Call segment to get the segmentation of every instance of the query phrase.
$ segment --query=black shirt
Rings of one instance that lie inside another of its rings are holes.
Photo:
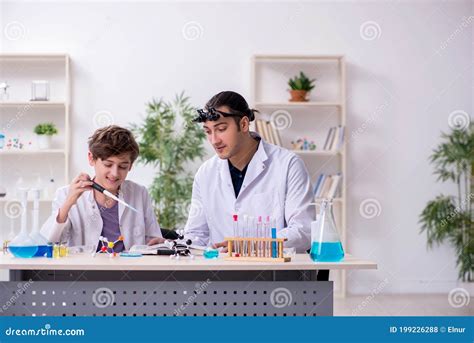
[[[233,185],[235,195],[236,199],[238,195],[242,186],[245,176],[247,170],[248,164],[245,167],[242,171],[235,167],[231,164],[230,160],[228,160],[229,169]]]

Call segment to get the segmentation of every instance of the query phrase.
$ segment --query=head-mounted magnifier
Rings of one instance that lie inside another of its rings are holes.
[[[202,109],[198,109],[197,111],[198,115],[193,120],[193,122],[197,122],[199,123],[209,121],[216,121],[218,120],[220,116],[227,117],[243,117],[243,115],[239,113],[229,113],[217,110],[215,108],[211,107],[206,110]]]

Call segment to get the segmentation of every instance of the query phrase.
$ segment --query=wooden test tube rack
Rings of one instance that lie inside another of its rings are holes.
[[[244,238],[240,237],[226,237],[225,239],[228,243],[228,256],[225,257],[226,260],[245,261],[268,262],[290,262],[292,257],[284,257],[283,252],[283,246],[287,238],[258,238],[248,237]],[[272,257],[272,248],[274,242],[276,245],[276,257]]]

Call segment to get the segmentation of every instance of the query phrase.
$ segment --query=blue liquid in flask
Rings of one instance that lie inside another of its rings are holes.
[[[23,258],[30,258],[34,256],[38,250],[38,246],[9,246],[8,248],[11,253],[16,257]]]
[[[48,252],[48,245],[39,245],[38,248],[37,252],[35,253],[34,257],[44,257]]]
[[[341,242],[323,242],[320,247],[320,242],[313,242],[311,247],[310,256],[313,261],[318,262],[336,262],[341,261],[344,257],[344,253]]]

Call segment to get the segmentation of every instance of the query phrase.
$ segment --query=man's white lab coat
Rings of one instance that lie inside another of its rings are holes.
[[[222,160],[216,155],[204,163],[199,169],[194,178],[191,207],[185,230],[186,236],[193,240],[193,244],[206,246],[215,243],[224,241],[224,237],[231,237],[233,232],[232,223],[233,214],[239,215],[239,221],[246,215],[265,218],[270,216],[276,219],[277,238],[289,238],[284,247],[295,247],[298,252],[303,252],[310,248],[311,231],[310,224],[315,215],[314,205],[309,205],[312,201],[312,190],[310,178],[302,160],[293,153],[283,148],[269,144],[261,139],[257,150],[248,166],[240,192],[236,199],[228,164],[228,160]]]
[[[67,219],[65,223],[57,223],[56,219],[59,209],[63,204],[67,197],[69,186],[64,186],[56,191],[55,198],[52,205],[52,214],[41,228],[41,232],[46,239],[51,242],[69,242],[69,246],[84,245],[97,246],[103,227],[103,223],[99,208],[94,198],[92,191],[84,192],[73,207],[69,211]],[[120,230],[121,234],[124,238],[124,245],[127,250],[132,246],[138,244],[143,245],[150,239],[154,237],[162,237],[159,224],[156,219],[150,197],[146,188],[131,181],[125,180],[120,188],[119,194],[119,198],[138,210],[138,213],[133,211],[119,203],[118,208]]]

